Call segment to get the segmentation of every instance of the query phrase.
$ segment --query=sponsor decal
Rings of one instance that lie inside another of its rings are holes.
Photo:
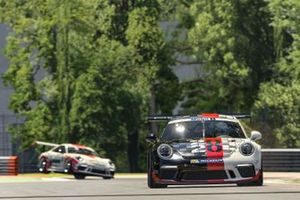
[[[191,117],[191,121],[199,121],[199,118],[197,117]]]
[[[192,164],[200,164],[215,163],[222,163],[224,162],[223,159],[193,159],[189,162]]]

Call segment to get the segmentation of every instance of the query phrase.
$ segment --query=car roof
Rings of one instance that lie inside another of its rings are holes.
[[[76,148],[80,148],[87,149],[92,151],[96,151],[95,150],[91,148],[84,145],[79,144],[65,143],[60,145],[71,146]]]

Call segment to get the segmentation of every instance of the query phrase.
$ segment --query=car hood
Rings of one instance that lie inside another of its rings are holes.
[[[91,165],[110,165],[111,161],[110,159],[105,158],[101,158],[97,156],[90,155],[76,154],[68,154],[68,156],[70,156],[81,162],[79,163],[85,163]]]
[[[210,158],[217,157],[215,158],[222,157],[228,157],[234,152],[235,152],[240,144],[241,143],[247,139],[233,138],[206,138],[204,139],[196,140],[192,140],[181,142],[175,142],[169,143],[173,148],[173,149],[177,152],[182,156],[188,158],[188,157],[195,158],[195,157],[199,158],[204,157],[202,158],[212,157]]]

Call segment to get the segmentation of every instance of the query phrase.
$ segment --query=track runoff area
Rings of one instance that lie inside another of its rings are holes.
[[[265,172],[264,186],[260,187],[238,187],[234,184],[224,185],[206,185],[170,186],[164,189],[148,189],[146,181],[146,174],[116,174],[115,179],[107,180],[97,177],[88,177],[84,180],[75,180],[72,176],[55,174],[44,175],[40,174],[32,174],[13,176],[0,176],[0,199],[77,199],[154,199],[200,199],[198,198],[228,199],[232,200],[237,199],[270,199],[274,200],[281,199],[300,199],[300,173],[277,173]]]

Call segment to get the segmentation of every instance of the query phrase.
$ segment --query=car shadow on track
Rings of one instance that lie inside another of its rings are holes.
[[[226,185],[222,184],[223,185],[168,185],[168,187],[164,189],[175,189],[186,188],[184,189],[189,188],[225,188],[232,187],[236,187],[238,186],[234,184],[230,184]]]

